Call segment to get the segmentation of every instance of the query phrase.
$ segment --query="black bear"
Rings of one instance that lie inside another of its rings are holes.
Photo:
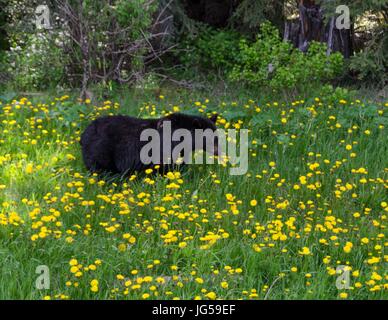
[[[152,129],[160,135],[160,159],[163,159],[163,153],[166,148],[167,142],[169,142],[172,150],[180,141],[170,140],[174,133],[179,129],[185,129],[185,132],[189,132],[193,138],[190,143],[191,151],[198,149],[194,143],[195,130],[200,129],[205,130],[210,129],[213,133],[217,129],[215,123],[218,115],[214,115],[209,119],[197,116],[187,115],[179,113],[174,113],[158,119],[141,119],[122,115],[101,117],[95,120],[86,128],[81,137],[80,142],[82,149],[83,160],[88,170],[95,172],[107,172],[123,174],[132,173],[136,171],[142,171],[159,165],[159,170],[166,170],[171,168],[171,163],[167,163],[162,160],[158,163],[154,161],[150,163],[143,163],[141,156],[141,150],[148,142],[141,138],[142,132],[147,129]],[[217,136],[211,145],[213,150],[208,150],[206,142],[201,144],[204,146],[202,150],[210,152],[214,155],[218,155],[218,145]],[[168,122],[172,135],[169,137],[163,132]]]

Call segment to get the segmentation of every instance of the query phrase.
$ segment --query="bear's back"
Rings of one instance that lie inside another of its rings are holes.
[[[125,137],[137,137],[141,131],[145,128],[154,128],[154,119],[140,119],[128,116],[118,115],[115,116],[107,116],[99,118],[95,120],[88,126],[84,132],[81,137],[81,145],[83,145],[86,141],[92,137],[94,138],[119,140]]]

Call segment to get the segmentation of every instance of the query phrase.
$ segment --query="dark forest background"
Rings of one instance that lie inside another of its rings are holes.
[[[116,0],[55,0],[43,2],[49,7],[50,26],[38,28],[35,22],[38,16],[36,9],[41,1],[28,1],[0,0],[0,82],[3,90],[36,91],[51,89],[78,89],[82,97],[88,96],[93,88],[99,88],[103,91],[110,90],[118,86],[131,87],[136,86],[158,88],[166,83],[188,88],[206,88],[235,83],[247,87],[262,88],[289,93],[302,93],[313,86],[332,85],[343,85],[384,89],[387,82],[387,34],[388,8],[386,1],[370,0],[285,1],[253,0]],[[339,15],[335,10],[340,4],[350,7],[350,29],[337,29],[335,22]]]

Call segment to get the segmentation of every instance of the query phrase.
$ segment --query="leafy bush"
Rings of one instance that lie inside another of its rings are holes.
[[[352,72],[356,74],[358,80],[364,81],[366,80],[370,83],[375,83],[384,85],[388,80],[387,76],[388,64],[388,35],[383,29],[379,32],[375,32],[377,33],[367,45],[365,49],[357,53],[351,58],[349,67]]]
[[[11,44],[7,68],[14,81],[13,86],[20,90],[26,90],[31,89],[42,90],[62,84],[70,86],[86,86],[100,82],[104,84],[114,81],[122,83],[139,80],[144,72],[146,63],[162,53],[163,49],[156,48],[154,41],[158,40],[152,33],[163,33],[162,24],[153,25],[158,4],[158,0],[132,0],[98,1],[86,0],[82,2],[75,0],[66,1],[62,0],[50,2],[50,16],[51,30],[39,32],[31,22],[34,18],[37,0],[21,0],[16,2],[8,2],[6,7],[7,17],[9,21],[7,28]]]
[[[334,53],[328,56],[326,54],[326,45],[316,42],[312,42],[306,55],[293,47],[291,43],[282,41],[277,29],[268,23],[261,24],[261,31],[256,41],[252,44],[243,39],[240,43],[240,53],[238,57],[238,61],[229,75],[230,79],[236,81],[240,81],[261,86],[268,86],[274,89],[289,88],[294,88],[301,89],[319,83],[324,83],[334,79],[340,74],[343,68],[343,56],[339,53]]]
[[[150,28],[153,22],[153,16],[158,8],[156,0],[122,0],[114,1],[114,6],[111,5],[112,1],[105,0],[103,1],[89,1],[87,4],[83,13],[83,18],[86,22],[85,31],[87,35],[89,51],[89,58],[92,68],[90,78],[97,76],[93,81],[98,82],[101,77],[106,81],[127,79],[131,78],[131,74],[140,73],[144,68],[144,57],[148,52],[149,46],[149,42],[152,41]],[[82,59],[73,56],[73,65],[82,65]],[[64,20],[71,20],[71,17],[65,16]]]
[[[157,7],[156,2],[149,1],[143,0],[122,0],[118,2],[116,9],[117,20],[121,28],[131,26],[131,37],[137,38],[141,36],[142,30],[146,30],[152,23],[152,14],[156,11]]]
[[[183,55],[181,50],[178,51],[181,62],[187,66],[199,66],[204,69],[209,68],[230,71],[237,62],[239,53],[239,44],[241,37],[237,32],[226,30],[218,30],[208,27],[201,27],[198,36],[193,39],[187,39],[183,41]]]
[[[11,51],[8,54],[8,60],[10,63],[7,71],[11,75],[14,86],[20,90],[25,90],[32,89],[41,90],[56,86],[60,83],[64,76],[65,68],[65,58],[61,47],[55,43],[53,36],[48,33],[39,33],[28,35],[26,42],[21,46],[16,42],[12,43]]]

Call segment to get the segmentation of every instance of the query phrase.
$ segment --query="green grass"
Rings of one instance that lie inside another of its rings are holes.
[[[103,99],[90,104],[82,103],[73,98],[37,97],[32,99],[2,100],[0,120],[0,299],[35,299],[49,298],[92,299],[192,299],[196,297],[228,299],[385,299],[387,284],[386,234],[388,171],[388,104],[339,97],[334,95],[306,97],[305,101],[268,101],[262,96],[210,97],[203,94],[167,91],[163,100],[150,93],[126,93],[112,98],[112,103],[103,108]],[[163,176],[139,174],[135,179],[91,176],[83,166],[78,140],[81,132],[94,117],[105,114],[118,113],[147,117],[160,116],[164,111],[179,110],[204,115],[216,110],[221,116],[219,127],[239,125],[250,130],[249,172],[242,176],[230,176],[228,167],[213,165],[191,166],[181,172],[181,177],[174,180],[179,189],[168,189],[171,180]],[[337,290],[335,269],[339,264],[351,267],[350,290]],[[50,272],[50,290],[38,290],[35,285],[38,265],[48,265]],[[90,282],[98,279],[98,291],[92,292]],[[83,275],[71,271],[70,261]],[[300,254],[304,247],[309,249],[310,255]],[[254,198],[257,202],[256,207],[249,204]],[[300,177],[306,177],[306,184],[301,183]],[[365,168],[365,173],[355,172],[360,168]],[[96,259],[102,262],[94,268]],[[116,109],[113,102],[121,102]]]

